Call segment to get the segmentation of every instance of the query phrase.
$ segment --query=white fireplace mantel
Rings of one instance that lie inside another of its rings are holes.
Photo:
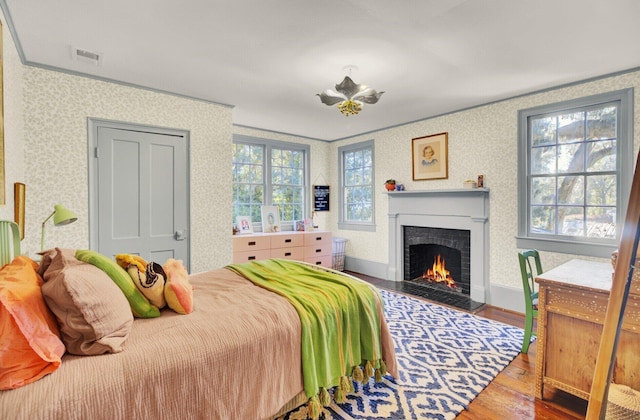
[[[387,279],[401,282],[404,278],[403,241],[403,226],[415,226],[439,228],[469,230],[471,243],[470,274],[470,291],[472,300],[483,303],[488,301],[489,286],[489,189],[484,188],[464,189],[399,191],[388,193],[389,203],[389,262]]]

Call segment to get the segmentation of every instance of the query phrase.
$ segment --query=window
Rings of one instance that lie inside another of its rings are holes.
[[[300,144],[273,141],[244,136],[234,136],[232,169],[233,173],[233,223],[238,215],[250,216],[253,223],[261,223],[261,205],[275,205],[279,207],[282,226],[293,226],[294,220],[303,220],[308,213],[308,206],[305,191],[307,191],[309,146]]]
[[[340,188],[339,204],[340,208],[339,229],[365,230],[370,231],[375,231],[374,216],[374,143],[372,139],[371,141],[340,147],[338,151],[339,158]]]
[[[631,89],[519,111],[519,215],[517,247],[609,258],[618,243],[631,182],[633,158],[632,125],[633,121],[632,106],[633,91]]]

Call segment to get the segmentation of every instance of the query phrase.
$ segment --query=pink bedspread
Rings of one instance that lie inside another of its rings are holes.
[[[222,268],[189,276],[194,288],[194,313],[181,315],[166,309],[160,318],[135,319],[132,331],[121,353],[98,356],[76,356],[65,354],[60,369],[34,383],[11,391],[0,391],[0,419],[107,419],[164,418],[257,419],[270,417],[303,389],[300,354],[300,325],[297,313],[286,299],[256,286],[228,270]],[[383,321],[383,349],[389,373],[397,376],[392,340]]]

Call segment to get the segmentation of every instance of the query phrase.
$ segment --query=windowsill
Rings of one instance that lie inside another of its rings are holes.
[[[374,224],[351,223],[347,222],[339,222],[338,224],[338,228],[342,230],[365,231],[371,232],[375,232],[376,230],[376,225]]]
[[[566,240],[552,239],[536,238],[516,236],[516,244],[518,249],[534,249],[541,251],[560,253],[593,257],[611,259],[611,253],[617,249],[619,245],[597,243],[575,242]]]

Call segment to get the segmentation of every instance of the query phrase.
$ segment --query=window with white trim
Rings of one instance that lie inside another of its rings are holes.
[[[519,111],[519,217],[517,243],[518,247],[591,256],[606,257],[617,247],[632,176],[633,129],[632,100],[633,91],[630,89]]]
[[[339,229],[345,229],[375,231],[374,194],[374,142],[372,140],[360,143],[339,147],[338,151],[339,159],[340,188],[339,203]]]
[[[255,229],[259,230],[261,219],[261,205],[274,205],[279,207],[282,228],[286,230],[291,229],[294,221],[304,219],[309,213],[306,192],[308,188],[309,170],[308,162],[310,149],[308,145],[275,141],[244,136],[234,135],[232,168],[233,174],[233,222],[236,223],[236,216],[250,216]]]

